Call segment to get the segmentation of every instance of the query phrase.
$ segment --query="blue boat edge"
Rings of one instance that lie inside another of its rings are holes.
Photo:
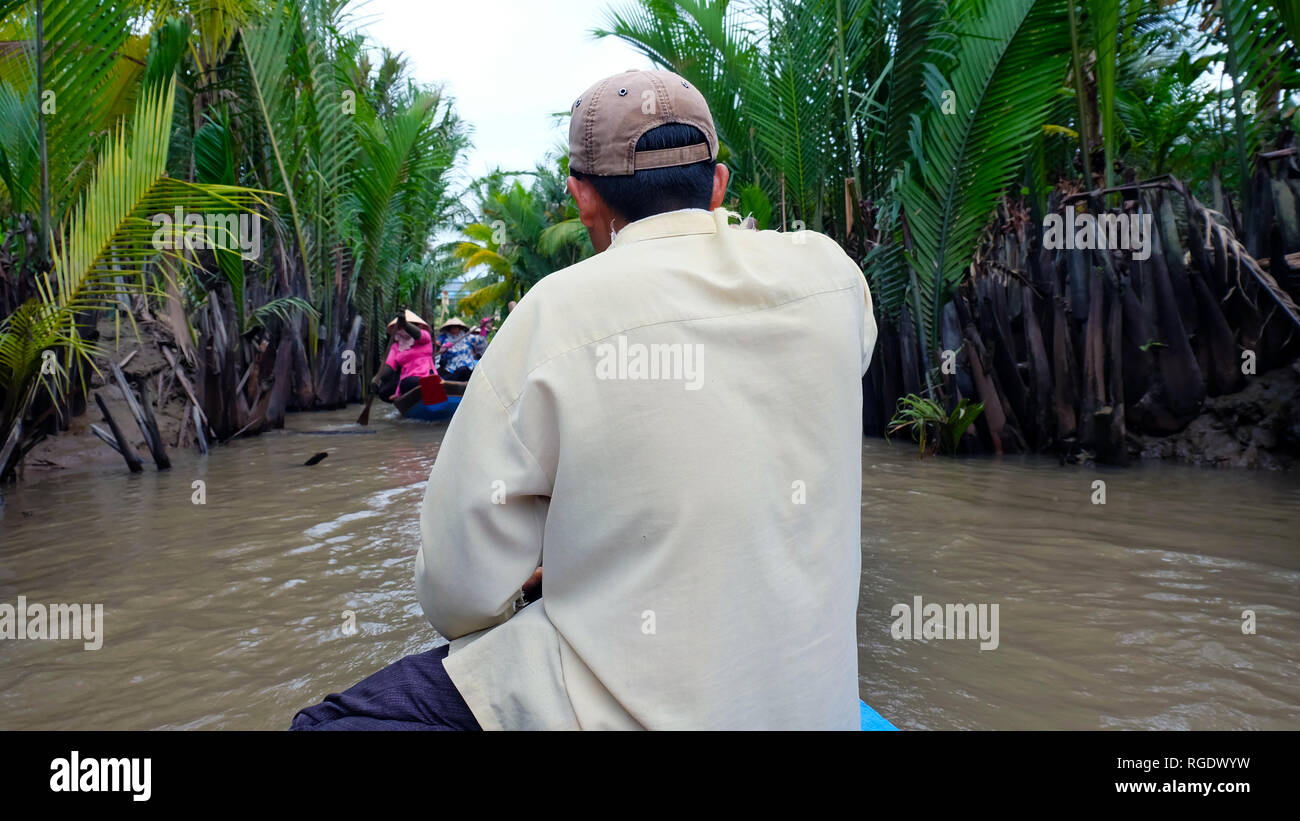
[[[899,731],[895,726],[860,699],[859,703],[860,709],[860,731]]]
[[[416,404],[403,415],[407,418],[425,421],[439,421],[449,419],[453,416],[460,403],[462,396],[448,396],[446,401],[432,405]]]

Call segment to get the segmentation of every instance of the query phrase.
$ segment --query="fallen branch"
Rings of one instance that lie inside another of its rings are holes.
[[[147,380],[142,380],[140,387],[140,399],[151,447],[151,451],[158,469],[163,470],[171,467],[169,458],[166,453],[164,444],[153,413],[152,404],[149,399]]]
[[[112,416],[100,394],[96,393],[95,400],[106,422],[109,426],[117,443],[117,450],[123,457],[131,473],[143,472],[140,460],[135,454],[118,424]]]
[[[1068,204],[1080,200],[1103,196],[1107,194],[1124,192],[1142,188],[1155,187],[1169,187],[1169,181],[1173,179],[1171,175],[1165,174],[1142,181],[1127,183],[1116,186],[1080,192],[1063,198],[1061,203]]]
[[[221,442],[222,445],[226,444],[245,432],[257,424],[265,421],[265,416],[262,415],[255,418],[239,430],[229,437]]]
[[[201,411],[197,405],[192,405],[192,415],[196,430],[200,454],[207,455],[209,451],[208,444],[201,423]]]
[[[95,436],[103,441],[120,454],[121,452],[119,445],[112,435],[96,425],[92,424],[88,427]]]
[[[1165,174],[1143,181],[1071,195],[1063,199],[1064,204],[1091,197],[1128,190],[1144,188],[1163,188],[1179,194],[1187,205],[1190,219],[1194,215],[1220,234],[1226,252],[1235,257],[1239,265],[1249,271],[1258,284],[1268,293],[1292,322],[1300,328],[1300,308],[1261,263],[1253,257],[1230,229],[1215,220],[1211,220],[1209,209],[1192,196],[1183,183],[1171,175]],[[1285,148],[1282,152],[1273,152],[1281,156],[1294,150]]]
[[[1171,177],[1167,187],[1182,196],[1189,210],[1193,212],[1217,233],[1227,252],[1236,257],[1237,264],[1250,272],[1256,281],[1272,298],[1294,324],[1300,328],[1300,308],[1270,273],[1266,271],[1237,238],[1230,228],[1212,220],[1208,209],[1186,190],[1181,182]]]
[[[147,414],[136,398],[119,365],[110,361],[109,363],[121,393],[144,438],[157,467],[162,470],[171,467],[157,430],[156,423],[152,422],[152,413]],[[147,404],[147,381],[142,381],[141,386],[142,397]]]
[[[161,349],[182,388],[193,405],[196,412],[211,433],[211,428],[206,416],[203,412],[202,408],[196,397],[193,387],[180,367],[171,351],[168,347],[163,346]]]

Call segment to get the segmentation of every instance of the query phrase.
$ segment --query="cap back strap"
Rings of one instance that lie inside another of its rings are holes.
[[[653,150],[635,151],[635,171],[692,164],[705,161],[711,159],[710,145],[706,142],[683,147]]]

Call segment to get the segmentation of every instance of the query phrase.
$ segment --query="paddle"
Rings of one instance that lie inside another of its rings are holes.
[[[375,394],[372,390],[368,396],[363,410],[357,420],[357,424],[363,426],[368,425],[371,407]]]
[[[363,426],[368,425],[371,406],[375,393],[373,388],[366,400],[364,409],[357,420],[357,424]],[[405,309],[403,309],[398,315],[395,321],[402,322]],[[381,368],[381,376],[384,369],[385,368]],[[376,387],[372,383],[372,388]]]

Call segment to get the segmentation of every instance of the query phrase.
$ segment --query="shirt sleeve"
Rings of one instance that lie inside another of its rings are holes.
[[[398,350],[397,345],[395,343],[390,344],[387,356],[385,360],[386,365],[395,370],[400,370],[397,359]]]
[[[429,478],[421,510],[421,548],[416,557],[415,582],[418,597],[428,622],[449,640],[508,621],[522,585],[541,563],[543,535],[551,488],[549,478],[516,433],[507,410],[487,377],[481,370],[470,379],[465,395],[448,429]]]
[[[862,373],[865,374],[871,361],[878,335],[878,330],[874,315],[873,302],[869,287],[864,276],[863,283],[865,305],[863,343]]]

